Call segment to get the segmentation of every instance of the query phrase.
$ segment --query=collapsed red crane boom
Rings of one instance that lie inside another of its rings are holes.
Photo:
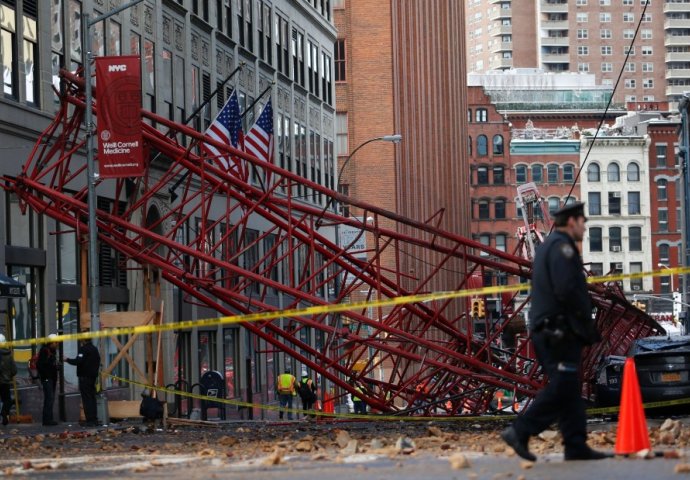
[[[142,110],[144,142],[152,154],[144,177],[135,180],[115,179],[115,201],[110,211],[97,210],[99,240],[139,266],[157,269],[165,280],[185,291],[188,297],[225,315],[388,298],[437,290],[458,290],[530,278],[530,262],[443,230],[431,224],[413,220],[345,196],[291,172],[214,141],[195,130]],[[241,324],[258,337],[313,369],[345,391],[354,392],[349,380],[360,380],[366,390],[360,396],[372,407],[385,411],[455,414],[462,412],[480,413],[487,410],[496,389],[508,389],[532,397],[541,383],[541,373],[528,350],[522,318],[530,297],[503,293],[499,301],[501,314],[473,320],[467,298],[404,305]],[[39,139],[20,176],[6,182],[6,188],[15,192],[24,204],[71,227],[85,237],[88,232],[84,158],[77,154],[84,146],[82,78],[63,71],[65,86],[60,112]],[[606,341],[587,351],[584,373],[592,379],[597,360],[608,354],[624,354],[634,338],[664,332],[653,320],[627,302],[616,284],[591,286],[598,324]],[[207,157],[196,145],[206,141],[244,165],[247,178],[227,172],[217,158]],[[341,227],[359,232],[351,245],[337,245],[333,231]],[[361,212],[361,218],[344,217],[323,205],[347,204]],[[367,251],[353,252],[351,246],[366,237]],[[171,195],[172,184],[180,189]],[[191,223],[191,234],[184,230]]]

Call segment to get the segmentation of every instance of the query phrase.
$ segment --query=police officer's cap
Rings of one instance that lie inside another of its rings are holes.
[[[556,211],[553,215],[555,220],[566,224],[568,218],[573,217],[577,218],[580,217],[585,217],[584,210],[585,202],[575,202],[566,205],[560,209]]]

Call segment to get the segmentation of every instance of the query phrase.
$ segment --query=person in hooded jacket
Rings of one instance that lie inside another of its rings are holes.
[[[91,339],[83,339],[76,358],[65,358],[66,362],[77,367],[77,374],[79,387],[87,426],[98,426],[96,393],[96,384],[99,373],[101,359],[98,350],[93,344]]]
[[[53,426],[58,424],[53,418],[54,402],[59,369],[59,364],[56,353],[58,344],[54,341],[50,341],[39,350],[38,358],[36,365],[42,388],[44,397],[43,405],[42,422],[44,426]],[[52,339],[57,336],[51,333],[47,338]]]
[[[12,351],[8,348],[0,347],[0,400],[2,403],[2,408],[0,411],[0,415],[2,419],[2,425],[4,426],[9,423],[9,413],[11,406],[11,391],[13,380],[17,373],[17,367],[13,357]],[[4,335],[0,333],[0,344],[4,343],[6,339]]]

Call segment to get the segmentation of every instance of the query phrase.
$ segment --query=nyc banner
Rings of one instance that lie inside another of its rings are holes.
[[[141,69],[139,56],[96,57],[97,99],[97,122],[99,174],[100,178],[111,178],[144,176],[144,161],[140,111],[141,107]]]

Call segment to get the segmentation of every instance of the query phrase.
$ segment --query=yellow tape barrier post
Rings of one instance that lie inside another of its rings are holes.
[[[514,292],[529,290],[530,284],[521,284],[485,287],[481,288],[394,297],[378,300],[315,306],[298,309],[292,309],[185,321],[155,325],[147,325],[132,327],[123,327],[106,329],[93,332],[85,332],[73,334],[63,334],[50,338],[44,337],[16,340],[0,343],[0,348],[10,348],[18,346],[38,345],[50,342],[59,342],[107,337],[121,335],[145,334],[166,331],[184,330],[202,327],[210,327],[248,322],[257,322],[286,317],[294,317],[320,315],[325,314],[414,303],[421,303],[430,301]],[[690,267],[680,267],[671,269],[588,278],[588,283],[603,283],[648,277],[664,276],[690,273]]]

